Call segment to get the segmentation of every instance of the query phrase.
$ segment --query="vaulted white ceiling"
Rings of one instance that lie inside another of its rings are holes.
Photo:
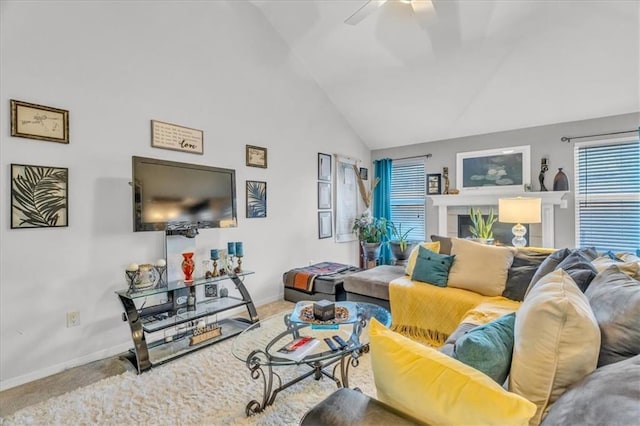
[[[396,0],[389,0],[353,27],[343,22],[367,0],[253,0],[265,16],[353,128],[371,150],[477,134],[640,111],[640,1],[540,0],[432,0],[433,8],[425,20],[419,20],[410,4]]]

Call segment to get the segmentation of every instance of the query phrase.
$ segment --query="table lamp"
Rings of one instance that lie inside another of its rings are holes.
[[[514,236],[511,243],[516,247],[525,247],[528,241],[524,237],[527,231],[522,223],[541,223],[541,198],[529,198],[517,197],[515,198],[506,198],[498,200],[498,221],[505,223],[515,223],[512,229]]]

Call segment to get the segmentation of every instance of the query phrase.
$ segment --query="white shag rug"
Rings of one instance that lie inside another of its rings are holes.
[[[3,425],[111,425],[137,424],[154,425],[297,425],[308,410],[337,389],[333,381],[325,377],[317,381],[311,376],[279,393],[276,398],[274,404],[261,413],[251,417],[245,417],[245,407],[250,400],[255,399],[262,402],[263,379],[253,380],[246,365],[231,354],[232,339],[228,339],[153,369],[140,375],[130,372],[115,376],[20,410],[10,416],[0,420]],[[366,394],[372,396],[376,395],[370,364],[370,354],[363,354],[357,367],[349,367],[349,387],[358,387]],[[279,373],[284,373],[283,381],[296,372],[309,371],[307,366],[274,369]]]

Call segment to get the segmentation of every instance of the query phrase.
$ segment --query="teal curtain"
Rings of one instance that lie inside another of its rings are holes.
[[[392,160],[388,158],[374,161],[374,179],[380,179],[373,191],[373,209],[372,213],[375,218],[385,218],[391,222],[391,210],[390,195],[392,167]],[[389,265],[393,263],[393,257],[390,248],[387,243],[381,247],[381,252],[379,260],[380,264]],[[387,236],[386,241],[389,241]]]

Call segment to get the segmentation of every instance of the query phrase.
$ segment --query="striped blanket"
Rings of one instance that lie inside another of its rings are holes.
[[[330,262],[321,262],[307,267],[297,268],[291,270],[285,273],[283,279],[285,287],[294,289],[310,293],[313,293],[313,285],[316,278],[326,276],[337,274],[349,269],[349,265]]]

